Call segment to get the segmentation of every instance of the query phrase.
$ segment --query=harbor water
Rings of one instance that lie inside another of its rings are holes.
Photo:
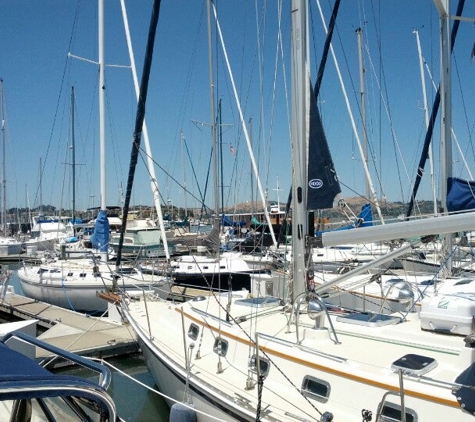
[[[122,419],[129,422],[146,422],[150,421],[159,422],[165,422],[169,420],[169,410],[164,400],[156,393],[146,387],[157,390],[152,376],[148,370],[141,354],[135,354],[109,359],[107,362],[111,365],[112,379],[109,392],[115,403],[119,414]],[[14,286],[16,294],[23,294],[16,270],[23,264],[17,263],[4,264],[13,272],[10,278],[10,284]],[[62,370],[63,372],[72,375],[88,377],[90,374],[83,369],[74,367]]]

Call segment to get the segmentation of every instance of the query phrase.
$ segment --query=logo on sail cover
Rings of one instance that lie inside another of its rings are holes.
[[[313,179],[308,182],[310,188],[313,189],[318,189],[322,187],[323,185],[323,183],[321,179]]]

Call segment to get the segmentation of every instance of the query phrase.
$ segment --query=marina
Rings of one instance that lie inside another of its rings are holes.
[[[9,20],[0,15],[0,27],[16,28],[18,39],[5,32],[7,59],[0,75],[2,131],[0,202],[0,356],[0,419],[12,422],[46,421],[145,422],[253,422],[379,422],[474,421],[475,413],[475,181],[469,167],[475,160],[475,149],[472,145],[473,111],[468,105],[474,47],[472,4],[464,9],[465,0],[428,0],[410,2],[289,0],[244,2],[209,0],[190,2],[150,0],[127,11],[126,0],[114,5],[102,0],[52,7],[28,2],[5,10]],[[37,184],[31,198],[26,185],[24,207],[7,189],[7,169],[19,176],[18,184]],[[23,45],[49,59],[45,64],[30,54],[28,63],[19,64]],[[5,124],[12,117],[22,136],[17,143]],[[420,185],[427,161],[430,165],[430,180]],[[23,160],[17,159],[7,147],[20,146]],[[5,93],[14,107],[6,116]],[[455,133],[464,127],[461,147]],[[30,171],[39,157],[39,173]],[[281,182],[287,199],[280,202]]]

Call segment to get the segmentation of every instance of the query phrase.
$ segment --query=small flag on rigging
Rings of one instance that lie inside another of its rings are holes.
[[[235,155],[235,150],[233,145],[231,143],[230,146],[230,150],[231,154]]]

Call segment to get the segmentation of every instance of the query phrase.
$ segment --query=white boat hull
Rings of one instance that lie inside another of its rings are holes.
[[[252,310],[253,297],[249,299],[245,291],[234,294],[231,312],[235,319],[227,320],[224,308],[214,303],[215,298],[193,300],[181,305],[175,305],[162,301],[135,301],[123,305],[124,312],[136,332],[149,369],[161,391],[176,401],[192,403],[199,422],[210,420],[209,415],[225,420],[256,420],[259,414],[261,420],[292,421],[299,420],[320,420],[320,412],[331,412],[338,421],[356,421],[364,408],[375,415],[386,391],[399,392],[399,377],[392,365],[402,357],[414,353],[435,359],[439,366],[430,368],[423,379],[404,376],[404,386],[406,413],[414,415],[414,420],[445,420],[470,421],[473,417],[461,409],[449,386],[463,370],[473,364],[472,351],[464,347],[463,337],[442,338],[439,334],[422,331],[416,313],[404,323],[388,326],[377,322],[362,326],[358,320],[349,324],[340,320],[340,316],[332,316],[339,339],[334,338],[329,329],[322,327],[312,328],[312,322],[302,313],[300,327],[287,323],[288,316],[277,300],[267,309]],[[262,402],[258,402],[258,388],[256,372],[249,363],[255,358],[256,346],[252,340],[257,337],[259,346],[259,355],[271,368],[263,380]],[[327,386],[327,398],[299,394],[306,380]],[[396,395],[386,399],[397,409],[401,401]],[[221,349],[217,348],[217,339],[227,344]],[[250,316],[255,312],[257,316],[246,319],[237,315]],[[227,350],[221,358],[217,350]],[[221,295],[222,300],[227,304],[227,295]],[[252,328],[257,324],[257,334]]]
[[[18,242],[14,242],[0,241],[0,257],[2,257],[19,256],[23,251],[22,244]]]
[[[100,276],[92,272],[93,264],[88,268],[75,265],[66,265],[61,268],[61,261],[57,267],[40,266],[24,267],[18,270],[21,288],[26,297],[76,311],[89,312],[105,312],[108,308],[108,302],[98,296],[98,292],[107,292],[113,289],[112,275],[109,268],[101,268]],[[153,289],[156,294],[164,298],[168,297],[171,286],[169,282],[162,277],[150,275],[144,275],[134,269],[133,273],[117,280],[117,287],[132,294],[138,294],[145,290]]]

